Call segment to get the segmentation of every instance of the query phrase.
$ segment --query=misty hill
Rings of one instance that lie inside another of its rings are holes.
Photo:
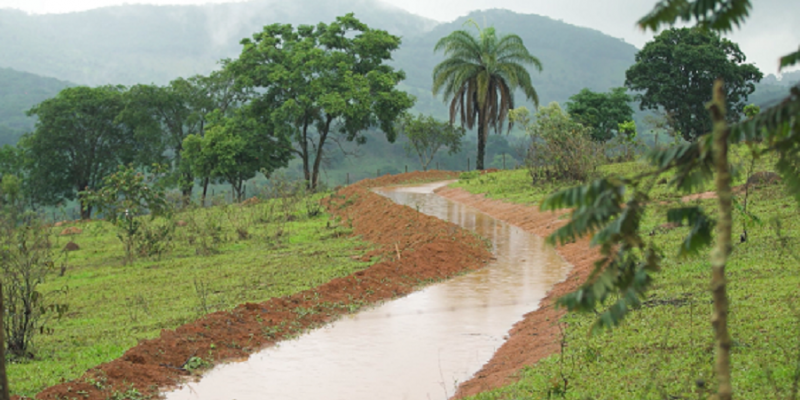
[[[357,17],[372,27],[383,29],[403,37],[403,46],[394,55],[394,64],[408,73],[403,88],[418,97],[418,110],[445,116],[445,106],[430,95],[431,71],[442,55],[433,55],[433,47],[440,38],[457,29],[470,29],[462,25],[470,17],[482,25],[493,25],[501,33],[515,33],[521,36],[529,50],[541,60],[544,66],[543,74],[533,73],[533,81],[543,103],[555,100],[562,102],[585,87],[600,91],[623,84],[625,68],[633,63],[636,47],[597,31],[571,25],[545,17],[498,10],[476,12],[450,23],[440,24],[373,0],[345,0],[333,2],[306,0],[279,3],[272,0],[254,0],[249,2],[195,6],[124,5],[68,14],[32,15],[10,10],[0,10],[0,66],[8,67],[88,85],[151,83],[164,84],[175,78],[207,73],[216,68],[219,59],[238,56],[240,49],[239,41],[271,23],[312,24],[331,21],[338,15],[354,11]]]
[[[761,106],[763,108],[774,105],[783,99],[788,96],[790,87],[800,83],[800,71],[796,71],[783,73],[781,79],[772,74],[765,76],[760,83],[756,84],[756,91],[748,98],[748,102],[754,104]]]
[[[63,89],[74,84],[52,78],[48,78],[25,72],[22,72],[7,68],[0,68],[0,146],[7,144],[15,144],[21,135],[33,129],[34,120],[26,116],[25,112],[33,106],[44,100],[54,96]]]
[[[238,56],[241,49],[239,41],[271,23],[313,24],[332,21],[335,17],[355,10],[361,20],[371,26],[378,26],[395,34],[409,37],[432,28],[436,22],[372,0],[339,0],[332,2],[313,0],[297,0],[289,2],[273,0],[253,0],[248,2],[238,3],[183,6],[123,5],[65,14],[30,15],[16,10],[0,10],[0,67],[8,67],[88,85],[152,83],[163,84],[180,76],[206,74],[216,68],[219,59]]]

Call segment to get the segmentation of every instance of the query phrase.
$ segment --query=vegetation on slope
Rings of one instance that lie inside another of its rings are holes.
[[[662,210],[681,203],[682,196],[656,182],[651,194],[659,206],[648,214],[642,226],[651,233],[650,239],[663,250],[666,258],[655,284],[639,309],[632,311],[620,328],[595,335],[589,334],[597,317],[592,314],[569,314],[559,322],[565,333],[563,351],[521,371],[517,383],[472,397],[478,399],[544,398],[593,399],[639,398],[648,399],[705,397],[715,389],[711,360],[714,355],[714,339],[706,318],[711,312],[711,294],[708,288],[708,252],[686,258],[677,257],[677,249],[690,228],[670,226],[653,215],[663,215]],[[782,184],[760,184],[750,188],[746,209],[761,222],[739,212],[734,218],[734,232],[741,233],[747,226],[747,240],[736,245],[728,267],[731,304],[730,324],[734,341],[733,375],[735,392],[742,398],[786,398],[799,371],[796,361],[800,356],[800,312],[790,305],[797,301],[796,288],[798,284],[796,240],[800,233],[800,222],[793,199],[785,191]],[[527,170],[517,170],[481,176],[454,184],[473,193],[486,193],[488,197],[526,204],[537,204],[555,190],[570,186],[570,183],[542,184],[532,188]],[[600,167],[602,173],[637,174],[644,166],[633,162]],[[757,163],[751,171],[747,157],[737,156],[743,171],[758,172],[768,170],[766,161]],[[686,200],[691,204],[700,204],[712,213],[716,210],[716,199],[708,197],[704,199]],[[742,189],[746,176],[744,172],[734,182]],[[745,192],[738,190],[738,204],[743,204]],[[700,192],[712,189],[711,185],[696,189]]]
[[[150,256],[140,254],[132,264],[125,265],[125,252],[116,230],[110,223],[99,220],[53,227],[53,248],[60,256],[58,265],[64,271],[63,276],[51,277],[41,287],[42,294],[65,288],[68,313],[50,324],[51,334],[36,336],[33,360],[18,359],[9,365],[9,381],[14,394],[32,396],[48,386],[79,377],[88,369],[117,358],[140,340],[157,337],[163,329],[173,329],[210,312],[225,310],[246,302],[259,302],[300,292],[367,267],[361,258],[370,245],[350,237],[349,228],[335,224],[317,202],[321,195],[310,198],[287,197],[249,205],[224,205],[179,213],[169,220],[158,219],[147,224],[152,233],[172,229],[166,237],[154,236]],[[70,241],[80,248],[74,251],[60,251]]]

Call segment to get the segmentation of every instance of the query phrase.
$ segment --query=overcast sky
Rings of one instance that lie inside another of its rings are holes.
[[[416,14],[440,21],[451,21],[476,9],[503,8],[518,12],[540,14],[572,24],[596,29],[614,37],[621,38],[639,48],[653,36],[635,27],[635,21],[652,8],[654,0],[443,0],[381,0]],[[757,0],[749,19],[743,28],[728,37],[738,43],[747,56],[749,62],[754,62],[765,74],[777,72],[778,57],[797,49],[800,44],[800,0]],[[190,4],[231,2],[235,0],[0,0],[0,8],[14,8],[34,13],[64,13],[126,3],[174,4]]]

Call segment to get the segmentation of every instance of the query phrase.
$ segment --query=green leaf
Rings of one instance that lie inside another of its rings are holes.
[[[782,69],[800,63],[800,48],[798,48],[798,51],[789,54],[780,58],[780,62],[779,69]]]
[[[711,244],[712,240],[712,232],[714,225],[714,221],[706,215],[701,207],[684,207],[667,210],[667,220],[672,223],[683,225],[685,224],[691,227],[690,231],[679,248],[679,256],[686,256],[696,254],[702,249]]]

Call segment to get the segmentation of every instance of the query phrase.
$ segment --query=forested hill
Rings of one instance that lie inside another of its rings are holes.
[[[407,38],[395,56],[396,64],[407,72],[406,85],[414,89],[407,89],[418,97],[418,108],[429,109],[434,106],[438,114],[445,114],[441,100],[434,100],[430,95],[431,73],[435,65],[443,59],[442,54],[434,54],[433,49],[437,41],[451,32],[460,29],[469,30],[474,28],[463,24],[471,18],[480,25],[494,26],[500,34],[511,33],[519,35],[530,52],[542,62],[544,70],[540,73],[531,70],[533,84],[543,105],[555,100],[562,103],[585,87],[599,92],[623,85],[626,71],[633,63],[637,49],[632,45],[598,31],[569,24],[538,15],[516,13],[506,10],[495,9],[474,12],[453,22],[441,24],[418,38]]]
[[[22,72],[7,68],[0,68],[0,146],[7,144],[14,144],[22,134],[33,129],[34,120],[26,116],[25,112],[33,106],[46,99],[54,96],[65,87],[72,86],[71,83],[52,78],[47,78],[30,73]]]
[[[375,0],[344,0],[332,2],[305,0],[278,3],[272,0],[255,0],[251,2],[194,6],[124,5],[68,14],[32,15],[10,10],[0,10],[0,66],[8,67],[88,85],[151,83],[164,84],[175,78],[207,73],[216,68],[219,59],[238,56],[240,49],[239,41],[271,23],[312,24],[331,21],[337,16],[352,11],[370,27],[383,29],[403,37],[403,46],[394,54],[395,64],[409,75],[402,87],[418,97],[418,110],[443,116],[445,108],[440,101],[435,101],[430,93],[432,68],[443,56],[433,53],[434,44],[442,37],[457,29],[472,29],[463,24],[470,17],[481,25],[493,25],[502,33],[515,33],[521,36],[529,50],[541,60],[544,66],[543,74],[533,73],[533,80],[543,103],[555,100],[562,102],[585,87],[600,90],[622,85],[626,68],[632,64],[636,50],[632,45],[594,30],[578,27],[537,15],[519,14],[504,10],[491,10],[474,13],[450,23],[441,24],[380,3]]]
[[[88,85],[151,83],[163,84],[175,78],[207,73],[216,68],[219,59],[237,56],[241,49],[240,40],[273,23],[312,24],[331,21],[338,16],[354,10],[364,23],[407,37],[430,30],[436,22],[372,0],[341,0],[326,2],[311,0],[280,1],[276,0],[253,0],[240,3],[177,6],[133,5],[116,6],[66,14],[29,15],[16,10],[0,10],[0,67],[8,67]]]

